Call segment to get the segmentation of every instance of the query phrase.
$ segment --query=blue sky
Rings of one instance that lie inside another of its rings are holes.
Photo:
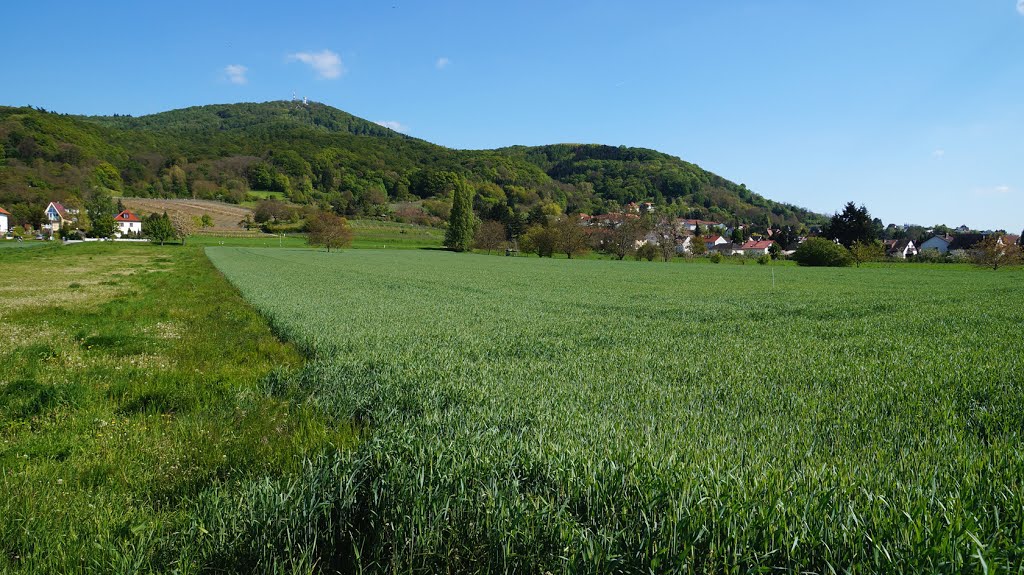
[[[6,54],[0,104],[38,106],[67,113],[139,115],[201,104],[288,99],[293,92],[378,122],[389,122],[412,135],[453,148],[488,148],[519,144],[586,142],[648,147],[679,156],[770,197],[831,214],[852,199],[888,223],[946,224],[1020,231],[1024,226],[1024,0],[856,1],[787,0],[634,2],[608,1],[435,2],[392,0],[381,2],[114,2],[68,3],[45,0],[7,5],[0,48]]]

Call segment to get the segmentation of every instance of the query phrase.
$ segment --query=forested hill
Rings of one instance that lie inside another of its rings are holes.
[[[282,191],[294,203],[316,203],[348,215],[389,216],[397,203],[400,210],[423,209],[436,215],[445,213],[444,172],[455,172],[469,180],[477,192],[474,206],[482,217],[497,213],[541,211],[546,213],[573,212],[596,213],[620,210],[627,202],[654,202],[661,213],[733,222],[815,225],[822,217],[797,207],[770,201],[737,184],[672,156],[646,149],[570,144],[490,150],[454,150],[413,138],[323,104],[280,101],[275,102],[200,106],[145,116],[74,116],[30,108],[0,107],[0,206],[12,212],[19,223],[39,221],[43,207],[53,199],[76,205],[96,190],[108,189],[128,196],[193,197],[241,203],[250,190]]]
[[[331,132],[390,138],[410,138],[405,135],[324,104],[313,102],[301,105],[295,102],[275,101],[260,104],[250,103],[198,106],[138,117],[128,116],[110,116],[82,117],[82,119],[105,126],[127,130],[143,130],[155,132],[177,134],[185,137],[212,132],[272,132],[298,128],[310,128]]]

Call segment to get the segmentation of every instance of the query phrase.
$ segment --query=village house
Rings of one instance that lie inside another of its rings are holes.
[[[741,245],[730,242],[726,242],[713,245],[708,250],[709,253],[717,253],[728,256],[735,255],[743,252],[738,252]]]
[[[700,226],[706,230],[724,228],[723,224],[716,222],[694,219],[684,219],[679,222],[680,230],[692,232],[696,231],[697,227]]]
[[[935,250],[941,254],[946,254],[949,250],[949,246],[953,240],[953,236],[947,235],[942,236],[936,235],[920,244],[919,251],[923,252],[927,250]]]
[[[678,254],[688,254],[692,253],[693,240],[693,236],[687,236],[683,237],[675,246],[675,252]]]
[[[738,247],[736,251],[748,256],[768,254],[770,248],[775,242],[771,240],[751,240]]]
[[[709,250],[713,249],[715,246],[728,243],[730,242],[722,236],[718,235],[712,235],[712,236],[704,238],[706,249]]]
[[[58,202],[50,202],[45,210],[45,214],[49,223],[42,227],[49,230],[54,233],[58,231],[66,225],[70,226],[77,223],[77,210],[68,209]]]
[[[6,234],[10,228],[10,218],[11,214],[0,207],[0,234]]]
[[[908,257],[916,256],[918,252],[912,240],[905,239],[899,240],[884,240],[887,256],[899,259],[905,259]]]
[[[142,228],[142,220],[133,213],[128,210],[124,210],[114,218],[118,228],[117,236],[120,237],[124,235],[134,234],[137,235],[141,234]]]

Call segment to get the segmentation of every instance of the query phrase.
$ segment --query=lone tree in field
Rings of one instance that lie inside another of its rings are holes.
[[[329,212],[319,212],[310,219],[307,224],[307,241],[309,245],[325,247],[329,253],[332,247],[336,249],[351,246],[353,234],[345,218]]]
[[[851,256],[858,268],[862,262],[879,261],[885,258],[885,249],[882,243],[878,240],[868,241],[858,241],[853,242],[849,249]]]
[[[453,199],[448,228],[445,235],[444,244],[448,248],[458,252],[466,251],[470,248],[474,235],[474,228],[473,201],[474,189],[461,177],[457,177],[452,191]]]
[[[646,235],[647,231],[645,224],[639,219],[628,219],[612,230],[608,238],[607,248],[617,259],[622,260],[627,255],[636,251],[636,243]]]
[[[504,245],[506,241],[506,234],[504,225],[501,222],[493,220],[488,220],[481,223],[474,236],[474,240],[473,244],[476,249],[486,250],[488,254],[492,251],[501,249]]]
[[[160,246],[174,238],[175,231],[166,211],[162,215],[154,213],[149,216],[144,220],[142,230],[144,235],[154,242],[159,242]]]
[[[971,250],[972,261],[977,265],[983,267],[989,267],[996,271],[1000,267],[1019,264],[1022,260],[1022,253],[1021,246],[1004,242],[1002,237],[998,237],[993,234],[978,242]]]
[[[675,224],[672,218],[664,218],[656,225],[654,230],[658,238],[658,248],[663,261],[668,262],[675,254],[676,243],[678,234]]]
[[[567,216],[552,225],[556,238],[556,250],[566,254],[569,259],[572,259],[574,255],[580,255],[586,253],[589,249],[589,239],[587,233],[581,225],[578,216]]]
[[[192,217],[180,213],[176,213],[170,217],[171,224],[175,237],[181,240],[181,244],[185,245],[187,238],[195,232],[196,225]]]

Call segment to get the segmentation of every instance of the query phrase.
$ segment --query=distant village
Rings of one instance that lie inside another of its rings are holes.
[[[713,254],[732,256],[790,255],[810,237],[822,235],[821,227],[794,230],[790,227],[763,226],[755,232],[755,226],[726,224],[721,222],[696,219],[672,219],[671,226],[648,224],[652,229],[634,243],[636,248],[646,245],[660,246],[665,242],[672,242],[676,253],[680,255]],[[929,228],[908,225],[898,226],[891,224],[880,231],[882,246],[886,257],[901,260],[913,259],[967,261],[971,249],[993,234],[997,235],[999,244],[1021,245],[1021,235],[992,231],[976,231],[964,226],[953,229],[943,227]],[[629,203],[622,212],[597,215],[580,214],[580,224],[589,228],[615,229],[630,221],[638,221],[645,218],[650,222],[658,222],[654,203]]]
[[[594,215],[578,214],[578,221],[594,238],[633,222],[638,232],[633,242],[633,249],[638,250],[645,246],[671,246],[677,256],[709,255],[758,257],[765,255],[784,257],[790,255],[810,237],[821,236],[820,227],[802,228],[742,225],[700,219],[658,218],[654,203],[628,203],[621,212]],[[952,229],[943,227],[897,226],[891,224],[880,232],[885,257],[898,260],[967,261],[971,249],[995,233],[1000,244],[1021,244],[1021,236],[1000,231],[977,231],[964,226]],[[44,209],[45,223],[37,229],[12,225],[12,215],[0,206],[0,236],[9,241],[63,239],[67,241],[92,239],[79,226],[80,211],[53,201]],[[127,209],[120,209],[113,219],[116,226],[110,238],[126,240],[144,240],[147,235],[143,227],[143,219]]]

